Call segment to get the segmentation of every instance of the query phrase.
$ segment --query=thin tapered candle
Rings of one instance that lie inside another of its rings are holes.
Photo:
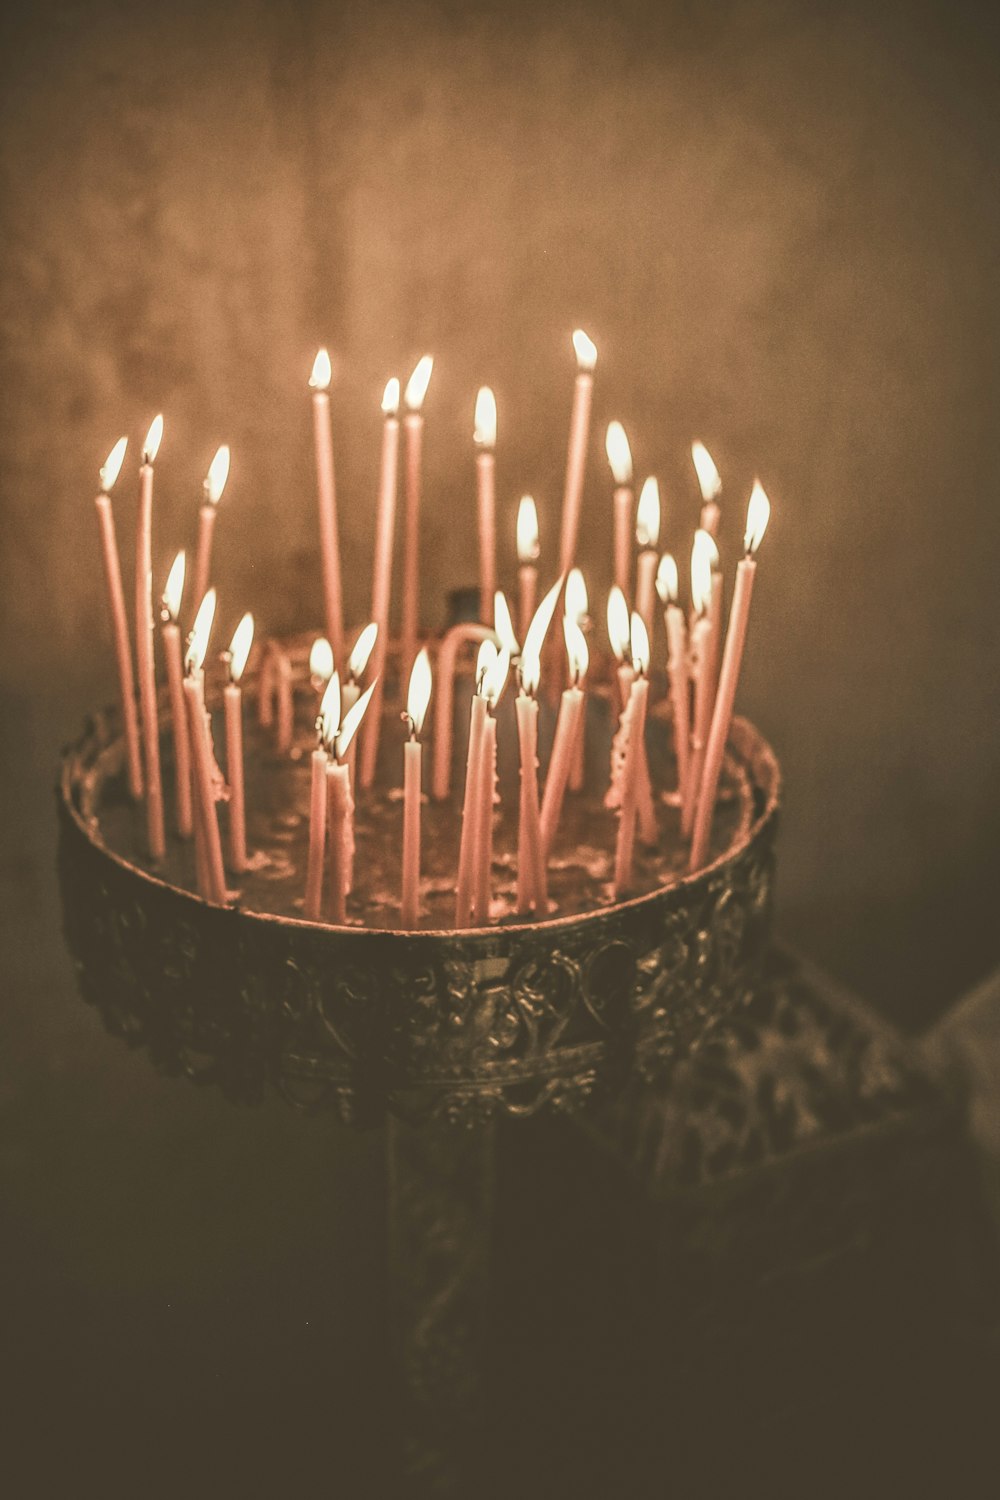
[[[730,611],[720,675],[697,800],[689,868],[694,871],[703,865],[707,857],[712,818],[726,742],[730,728],[747,632],[756,566],[756,553],[768,524],[771,503],[759,482],[755,480],[748,507],[745,554],[737,568],[737,577]]]
[[[100,472],[100,490],[95,502],[118,676],[126,759],[127,784],[132,798],[137,800],[143,793],[143,778],[132,657],[113,510],[109,495],[119,475],[127,446],[127,439],[123,437],[116,444]]]
[[[229,845],[229,866],[236,873],[243,873],[247,867],[247,854],[241,681],[253,640],[253,616],[248,613],[243,616],[236,629],[229,650],[229,681],[224,690],[224,704],[227,768],[229,791],[228,813]]]
[[[480,766],[477,789],[478,809],[475,832],[474,862],[474,905],[475,919],[479,925],[487,925],[490,916],[494,813],[497,779],[496,723],[493,712],[504,688],[509,671],[510,657],[507,647],[502,647],[494,655],[483,677],[482,692],[488,706],[483,728]]]
[[[331,757],[327,772],[330,884],[330,906],[333,921],[342,924],[346,921],[346,899],[351,887],[354,855],[354,801],[346,757],[376,688],[374,682],[343,715],[335,732],[331,734],[327,747]],[[336,672],[331,680],[331,690],[336,679]],[[330,715],[330,728],[334,722]]]
[[[192,832],[192,800],[190,743],[183,689],[183,668],[180,629],[177,622],[183,591],[186,562],[185,552],[181,551],[177,555],[171,568],[163,594],[162,629],[161,634],[167,671],[175,765],[175,819],[178,836],[189,839]]]
[[[718,498],[722,489],[719,473],[713,460],[707,449],[701,442],[695,441],[692,445],[692,459],[695,467],[702,499],[700,527],[714,537],[717,533],[721,514]]]
[[[525,640],[536,606],[538,569],[537,565],[540,549],[537,511],[534,499],[528,494],[521,498],[518,509],[516,525],[516,546],[518,562],[518,634],[521,640]]]
[[[656,588],[663,607],[668,649],[668,674],[672,712],[673,734],[678,781],[678,798],[683,808],[687,783],[690,753],[690,704],[686,625],[683,611],[678,603],[678,572],[675,560],[671,554],[665,553],[660,560],[657,573]]]
[[[317,487],[318,518],[323,592],[327,635],[332,645],[336,660],[342,660],[343,644],[343,615],[341,565],[329,389],[332,377],[332,366],[328,351],[322,347],[316,355],[310,377]]]
[[[369,788],[374,780],[380,734],[384,673],[388,647],[390,622],[389,617],[393,544],[397,490],[399,419],[399,381],[393,377],[386,385],[382,400],[383,424],[372,590],[371,617],[379,629],[373,653],[377,687],[375,701],[361,740],[360,763],[360,785]]]
[[[515,702],[520,758],[520,792],[518,846],[517,897],[519,914],[527,915],[533,907],[537,916],[544,917],[548,911],[547,872],[542,847],[538,785],[538,758],[537,753],[538,705],[535,696],[540,678],[542,646],[550,624],[558,594],[551,590],[530,623],[518,664],[519,692]]]
[[[165,855],[165,844],[153,638],[151,536],[152,528],[153,466],[159,447],[163,429],[163,416],[156,416],[150,428],[143,447],[143,460],[140,470],[140,491],[137,524],[136,572],[136,655],[144,755],[144,778],[148,853],[158,863]]]
[[[605,805],[612,808],[619,805],[620,777],[615,768],[619,738],[627,733],[627,725],[623,722],[631,699],[631,691],[635,679],[632,619],[623,592],[615,585],[610,591],[607,609],[608,636],[617,662],[616,678],[621,716],[619,728],[612,746],[612,772]],[[651,847],[657,843],[658,831],[646,750],[644,740],[638,748],[637,807],[640,836],[643,843]]]
[[[712,677],[713,635],[719,615],[710,608],[714,577],[712,566],[713,541],[707,532],[700,530],[695,535],[691,564],[691,581],[694,622],[690,631],[690,671],[694,684],[694,711],[692,727],[690,764],[686,799],[682,808],[681,830],[686,837],[691,834],[712,715],[714,694]]]
[[[410,673],[416,654],[419,625],[419,534],[420,530],[422,447],[424,420],[422,408],[433,368],[433,358],[426,354],[418,362],[405,388],[404,401],[406,412],[404,419],[405,453],[404,478],[404,523],[403,588],[401,626],[401,671],[404,677]]]
[[[580,568],[572,568],[567,576],[564,609],[565,617],[576,623],[584,633],[589,625],[589,599],[585,581]],[[580,714],[576,739],[573,750],[568,786],[570,791],[579,792],[584,784],[585,770],[586,714]]]
[[[322,901],[327,819],[327,777],[328,757],[321,742],[312,754],[311,765],[309,839],[304,914],[309,920],[318,921],[322,913]]]
[[[649,646],[644,624],[637,613],[632,614],[632,663],[634,676],[623,720],[627,725],[627,737],[624,748],[624,761],[621,769],[620,810],[615,852],[614,879],[615,894],[619,897],[631,888],[633,877],[634,843],[642,767],[644,760],[644,737],[649,684],[647,675],[649,664]]]
[[[577,328],[572,337],[578,365],[571,417],[561,523],[560,550],[560,571],[565,575],[575,562],[589,434],[593,376],[597,355],[596,347],[586,333]]]
[[[661,510],[658,484],[655,477],[651,476],[643,484],[636,512],[636,541],[640,550],[637,561],[635,609],[642,619],[651,642],[653,638],[653,621],[656,595],[655,590]]]
[[[633,469],[631,450],[625,430],[619,421],[611,421],[606,432],[606,452],[615,482],[613,501],[613,543],[614,583],[626,594],[631,590],[632,550]]]
[[[286,753],[291,749],[294,732],[294,702],[292,664],[287,653],[275,648],[275,684],[277,703],[275,744],[279,752]]]
[[[406,716],[409,727],[409,737],[404,746],[404,825],[403,829],[401,917],[404,927],[417,927],[419,920],[420,902],[419,898],[421,859],[421,782],[422,750],[420,738],[431,692],[432,677],[428,652],[424,647],[416,657],[410,676]]]
[[[479,790],[484,730],[488,704],[483,690],[487,673],[497,657],[497,649],[492,640],[487,638],[480,647],[476,669],[476,685],[470,708],[470,724],[456,888],[456,927],[468,927],[471,923],[475,894],[475,855],[479,813]]]
[[[212,753],[203,683],[203,666],[215,611],[215,593],[210,589],[199,607],[187,652],[187,673],[184,683],[198,820],[208,899],[223,906],[227,899],[221,841],[216,802],[214,757]]]
[[[497,410],[495,396],[490,387],[482,387],[477,394],[474,421],[474,441],[477,448],[476,466],[477,476],[477,516],[479,557],[480,619],[485,622],[488,618],[496,587],[495,454],[497,435]]]
[[[210,580],[213,537],[218,505],[226,486],[229,474],[231,457],[228,445],[222,445],[218,449],[209,468],[203,487],[204,495],[199,516],[199,528],[194,597],[200,600],[207,591]]]
[[[563,623],[570,674],[570,685],[562,692],[553,745],[546,777],[540,816],[540,827],[543,853],[546,860],[550,855],[559,821],[581,719],[585,710],[585,696],[581,685],[590,659],[587,644],[579,625],[565,617]]]
[[[341,688],[343,713],[347,713],[357,701],[361,693],[360,681],[366,672],[378,637],[378,625],[370,621],[359,634],[352,648],[348,662],[348,675]],[[346,759],[353,797],[357,791],[357,776],[356,769],[358,738],[356,733],[351,740]],[[348,891],[353,883],[353,859],[348,869]]]

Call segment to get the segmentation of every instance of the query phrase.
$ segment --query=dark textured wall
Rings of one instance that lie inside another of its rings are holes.
[[[29,933],[51,890],[47,780],[55,749],[97,693],[114,693],[91,503],[97,467],[120,430],[138,443],[153,412],[167,414],[158,493],[157,566],[192,537],[200,478],[218,441],[233,444],[234,469],[220,518],[218,579],[225,622],[248,606],[275,629],[320,617],[305,380],[316,345],[327,341],[339,360],[336,407],[349,603],[364,612],[381,385],[428,348],[438,357],[428,408],[427,596],[473,573],[469,432],[474,387],[489,380],[499,397],[501,515],[524,487],[537,492],[551,559],[572,369],[568,330],[582,323],[600,344],[584,555],[596,590],[606,587],[608,488],[600,437],[610,415],[626,420],[641,470],[657,469],[667,498],[667,535],[680,546],[697,514],[687,444],[703,436],[728,481],[724,532],[731,560],[752,475],[759,472],[773,500],[742,702],[779,747],[789,780],[781,882],[786,930],[913,1023],[995,958],[1000,790],[997,774],[998,258],[996,36],[973,11],[944,5],[650,4],[527,6],[45,3],[3,21],[3,341],[0,389],[2,684],[17,796],[8,821],[8,871],[16,873],[15,921]],[[125,534],[133,511],[129,485],[118,502]]]

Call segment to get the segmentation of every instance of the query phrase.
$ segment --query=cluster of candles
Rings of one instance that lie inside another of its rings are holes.
[[[496,581],[495,460],[498,412],[492,390],[481,388],[475,406],[480,622],[456,625],[439,642],[431,792],[439,801],[450,794],[454,695],[458,652],[465,643],[478,643],[456,872],[455,927],[487,924],[490,916],[497,773],[496,707],[512,675],[520,762],[517,874],[518,913],[548,915],[548,869],[566,792],[582,788],[589,610],[586,584],[575,564],[597,348],[581,329],[572,335],[577,362],[560,530],[559,578],[538,603],[539,524],[533,498],[523,497],[517,515],[518,626]],[[620,706],[605,804],[618,812],[613,881],[616,898],[633,889],[635,842],[654,848],[659,835],[645,742],[656,602],[664,609],[669,691],[682,836],[690,840],[689,869],[704,865],[746,637],[756,560],[771,506],[755,480],[726,631],[722,629],[723,583],[716,540],[721,482],[712,458],[700,442],[691,448],[703,503],[691,555],[691,612],[681,609],[676,560],[659,550],[660,500],[656,478],[647,478],[635,503],[630,445],[621,423],[609,424],[605,447],[614,482],[612,506],[614,577],[606,614]],[[321,349],[310,375],[326,631],[310,652],[309,674],[318,700],[317,744],[312,756],[304,913],[310,919],[344,923],[354,878],[354,803],[375,781],[388,644],[400,442],[403,427],[403,564],[400,643],[401,680],[408,679],[403,756],[402,926],[420,925],[422,736],[433,684],[429,646],[420,642],[419,571],[423,406],[434,363],[421,358],[404,391],[401,425],[399,380],[389,380],[382,399],[383,428],[374,543],[371,619],[346,657],[330,402],[331,363]],[[163,589],[161,633],[174,745],[176,833],[193,840],[199,892],[210,902],[227,902],[226,869],[238,877],[248,870],[244,791],[242,677],[253,641],[253,617],[244,614],[230,643],[224,702],[226,777],[216,763],[205,693],[204,665],[216,609],[216,591],[209,586],[215,516],[229,474],[229,449],[222,446],[210,466],[201,507],[194,591],[199,606],[183,653],[178,620],[185,578],[185,553],[178,553]],[[154,465],[164,428],[158,415],[145,438],[140,466],[136,556],[135,675],[110,493],[125,460],[126,438],[119,439],[102,469],[97,508],[122,703],[126,770],[130,794],[145,801],[148,853],[155,864],[166,855],[155,670],[151,544]],[[567,670],[543,789],[539,786],[538,697],[549,631],[561,600]],[[287,653],[269,641],[260,674],[260,723],[274,727],[277,751],[293,751],[292,666]],[[217,802],[228,801],[228,846],[224,856]]]

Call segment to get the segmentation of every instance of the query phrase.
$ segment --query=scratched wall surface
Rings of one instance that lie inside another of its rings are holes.
[[[775,506],[762,560],[742,703],[779,747],[789,781],[781,874],[785,930],[912,1025],[994,960],[1000,810],[994,728],[998,710],[998,257],[996,35],[971,9],[933,5],[662,4],[330,7],[312,3],[42,4],[3,19],[3,341],[0,392],[2,684],[11,752],[9,845],[22,935],[50,888],[47,783],[54,752],[96,695],[114,690],[90,500],[99,463],[121,430],[137,444],[155,410],[167,414],[157,496],[156,567],[192,538],[200,478],[218,441],[233,445],[233,474],[219,519],[217,569],[223,631],[248,606],[268,628],[310,624],[320,617],[306,379],[316,345],[329,343],[338,365],[334,399],[348,600],[354,618],[365,615],[381,385],[429,349],[438,359],[427,407],[426,624],[438,624],[444,587],[473,575],[470,431],[474,388],[489,381],[499,396],[502,569],[511,570],[514,501],[525,488],[539,496],[545,556],[552,562],[572,368],[569,330],[584,325],[600,346],[582,552],[596,596],[607,587],[609,489],[600,438],[611,415],[627,422],[640,470],[661,475],[668,540],[682,549],[697,511],[687,444],[701,435],[726,479],[724,542],[732,563],[751,477],[759,471]],[[122,535],[129,536],[134,502],[129,483],[117,501]]]

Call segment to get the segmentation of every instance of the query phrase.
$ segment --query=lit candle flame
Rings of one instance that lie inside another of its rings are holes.
[[[484,696],[484,682],[495,661],[497,653],[497,646],[492,640],[486,639],[481,644],[477,656],[477,661],[475,677],[477,694]]]
[[[319,637],[314,640],[310,650],[309,663],[309,675],[313,682],[327,684],[333,673],[334,661],[332,648],[328,639],[324,637]]]
[[[528,629],[518,665],[519,676],[522,687],[527,694],[533,695],[540,679],[540,664],[542,648],[563,587],[563,580],[561,576],[543,598],[537,607]]]
[[[330,356],[325,347],[319,349],[316,355],[309,380],[309,385],[312,389],[324,391],[329,389],[332,377],[332,366]]]
[[[613,420],[608,426],[606,436],[606,454],[616,483],[619,487],[631,484],[633,475],[632,457],[629,442],[623,426],[619,421]]]
[[[708,609],[711,599],[713,584],[713,556],[717,562],[718,556],[714,541],[709,534],[700,528],[695,534],[691,557],[691,587],[692,603],[697,614],[702,614]]]
[[[645,676],[648,672],[650,659],[650,648],[647,630],[644,622],[638,614],[633,612],[631,616],[630,639],[630,646],[633,668],[637,675]]]
[[[412,412],[418,412],[422,407],[429,383],[433,367],[433,357],[425,354],[416,365],[405,388],[404,399],[407,409]]]
[[[185,580],[186,558],[185,550],[180,550],[176,556],[169,571],[162,597],[164,608],[172,621],[176,621],[179,613]]]
[[[571,686],[578,687],[586,673],[589,665],[589,652],[585,636],[578,623],[567,616],[564,616],[563,627],[568,659]]]
[[[589,613],[589,601],[587,587],[581,570],[575,566],[569,571],[566,581],[564,611],[566,616],[582,627]]]
[[[516,528],[516,546],[519,564],[527,564],[537,561],[540,549],[537,511],[533,496],[526,495],[521,498],[518,509]]]
[[[254,634],[254,622],[252,613],[248,612],[243,615],[234,632],[229,650],[229,672],[231,683],[238,684],[244,672],[251,648]]]
[[[641,490],[636,513],[636,537],[638,545],[642,548],[655,550],[658,544],[660,525],[660,499],[657,479],[650,475],[644,482]]]
[[[398,413],[400,398],[400,383],[397,377],[393,377],[386,383],[381,403],[381,408],[386,417],[395,417]]]
[[[321,700],[319,714],[319,734],[329,754],[336,736],[340,727],[341,705],[341,687],[339,673],[334,671],[331,675]]]
[[[494,596],[494,630],[502,646],[507,649],[512,657],[516,657],[519,652],[519,647],[506,597],[503,591],[497,590]]]
[[[186,658],[186,665],[189,671],[202,671],[216,610],[216,589],[210,588],[202,600],[197,612],[188,643]]]
[[[597,352],[596,345],[582,329],[576,329],[572,336],[572,340],[577,359],[579,370],[583,372],[592,372],[596,366]]]
[[[128,441],[126,437],[121,437],[114,446],[100,470],[100,486],[101,492],[106,494],[112,489],[118,478],[124,459]]]
[[[143,464],[151,464],[155,461],[162,439],[164,422],[162,414],[158,414],[153,420],[147,433],[143,446]]]
[[[658,596],[663,606],[677,601],[679,590],[679,576],[676,562],[672,554],[668,552],[663,554],[660,559],[657,571],[655,583]]]
[[[748,505],[746,530],[744,544],[747,555],[751,556],[756,553],[768,524],[770,513],[770,502],[759,480],[755,479]]]
[[[503,692],[508,676],[510,664],[510,652],[503,646],[495,655],[484,674],[481,692],[486,699],[490,708],[494,709]]]
[[[427,648],[423,647],[420,651],[414,661],[409,683],[407,699],[407,716],[410,722],[412,735],[417,738],[421,734],[431,694],[432,684],[431,665]]]
[[[359,635],[349,657],[348,668],[350,680],[357,681],[364,673],[368,665],[378,634],[378,622],[370,622]]]
[[[616,584],[609,593],[607,609],[607,624],[609,640],[617,660],[622,664],[628,660],[630,652],[630,638],[629,609],[623,591]]]
[[[497,409],[495,396],[490,387],[482,386],[477,393],[474,416],[474,442],[480,447],[491,449],[495,447],[497,436]]]
[[[703,501],[707,503],[717,498],[721,491],[721,480],[715,464],[707,449],[699,440],[692,444],[692,456]]]
[[[334,743],[334,751],[337,761],[341,762],[346,754],[364,716],[377,682],[373,682],[346,713]]]
[[[229,476],[231,457],[229,445],[223,444],[218,448],[209,468],[204,484],[205,497],[208,502],[214,505],[218,503],[222,496]]]

